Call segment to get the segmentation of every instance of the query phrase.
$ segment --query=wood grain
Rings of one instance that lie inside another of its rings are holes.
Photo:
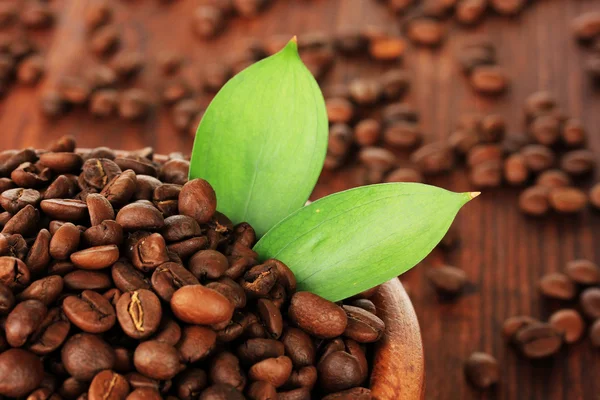
[[[600,260],[600,213],[587,212],[579,216],[533,219],[522,216],[516,208],[516,188],[485,192],[460,213],[457,222],[462,244],[459,249],[449,253],[435,252],[419,266],[403,276],[420,321],[425,349],[427,379],[426,398],[438,400],[473,399],[540,400],[596,399],[600,389],[600,352],[592,350],[588,339],[564,349],[555,359],[532,363],[519,357],[501,338],[499,332],[503,319],[523,313],[545,318],[559,305],[543,301],[536,290],[537,279],[544,273],[561,270],[567,261],[581,257]],[[600,91],[593,87],[581,70],[585,52],[572,40],[569,27],[571,19],[586,10],[600,9],[597,0],[539,0],[514,20],[490,15],[481,26],[466,30],[450,24],[448,42],[438,50],[412,49],[402,64],[412,73],[412,90],[407,99],[420,111],[422,128],[429,142],[446,137],[460,114],[467,111],[498,112],[507,118],[511,133],[523,132],[521,107],[525,97],[536,90],[547,89],[556,95],[563,109],[571,115],[581,118],[590,131],[590,146],[600,155]],[[151,59],[159,50],[172,49],[191,56],[184,73],[197,84],[206,64],[225,59],[248,38],[265,38],[272,34],[301,34],[315,31],[336,32],[344,28],[375,24],[399,31],[395,18],[376,0],[320,0],[306,1],[279,0],[256,20],[235,19],[224,34],[214,41],[202,43],[191,35],[187,20],[197,1],[179,0],[168,6],[154,0],[119,2],[119,25],[123,31],[126,48],[136,49]],[[148,145],[163,153],[191,150],[191,137],[175,133],[165,112],[154,113],[142,125],[117,121],[97,121],[82,112],[76,112],[63,120],[46,120],[36,111],[39,95],[62,75],[83,72],[93,63],[85,48],[85,35],[81,21],[82,11],[91,0],[55,0],[51,3],[61,13],[52,37],[41,37],[52,43],[48,53],[50,67],[46,80],[37,88],[16,88],[0,104],[0,149],[42,145],[65,133],[75,134],[81,147],[110,146],[129,150]],[[454,55],[461,43],[476,35],[487,35],[497,43],[500,62],[512,78],[511,91],[498,98],[484,98],[473,93],[459,73]],[[440,303],[424,276],[427,268],[444,262],[465,269],[473,285],[468,294],[454,303]],[[486,351],[496,356],[501,364],[502,381],[496,390],[482,394],[468,386],[463,377],[462,363],[472,351]],[[340,60],[330,73],[326,83],[345,83],[358,76],[378,76],[386,67],[379,64]],[[325,174],[315,193],[316,197],[353,185],[349,174],[336,177]],[[464,172],[458,171],[450,175],[433,179],[430,183],[457,190],[469,190]],[[157,70],[150,66],[143,73],[139,84],[158,87]]]

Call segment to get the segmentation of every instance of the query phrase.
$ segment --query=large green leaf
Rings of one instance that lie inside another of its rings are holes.
[[[237,223],[244,221],[249,222],[260,236],[285,217],[303,206],[313,189],[323,166],[328,141],[328,124],[324,100],[316,81],[300,59],[294,38],[282,51],[251,66],[237,75],[224,86],[207,109],[198,128],[190,165],[190,178],[203,178],[213,186],[217,195],[218,210]]]
[[[312,292],[332,301],[338,301],[373,287],[403,273],[417,264],[438,244],[447,231],[460,208],[479,193],[456,193],[432,186],[414,183],[391,183],[356,188],[325,197],[297,211],[270,230],[254,247],[262,259],[276,258],[287,264],[295,274],[298,281],[298,289]]]

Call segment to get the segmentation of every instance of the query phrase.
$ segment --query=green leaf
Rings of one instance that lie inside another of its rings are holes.
[[[324,100],[316,81],[300,59],[294,38],[282,51],[251,66],[237,75],[226,84],[216,96],[206,111],[198,128],[191,159],[189,179],[202,178],[208,181],[216,191],[218,209],[236,223],[245,221],[251,224],[259,237],[284,218],[304,205],[315,185],[323,165],[327,147],[328,133],[328,124]]]
[[[287,264],[296,275],[299,290],[309,291],[332,301],[338,301],[369,289],[405,272],[426,257],[444,236],[460,208],[480,193],[456,193],[428,185],[413,183],[391,183],[360,187],[331,195],[318,200],[294,213],[270,230],[254,247],[261,259],[276,258]]]

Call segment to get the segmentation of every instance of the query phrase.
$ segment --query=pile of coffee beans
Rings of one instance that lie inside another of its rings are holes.
[[[485,39],[480,38],[467,42],[459,49],[458,56],[458,60],[462,71],[468,77],[468,81],[472,88],[477,92],[484,95],[498,95],[506,91],[509,85],[509,79],[503,68],[498,65],[495,43]]]
[[[576,38],[581,44],[589,48],[589,55],[585,65],[586,72],[590,75],[590,77],[598,83],[600,80],[600,11],[591,11],[580,15],[573,20],[573,31]]]
[[[296,277],[284,263],[273,259],[260,262],[252,248],[257,237],[249,223],[234,224],[217,210],[216,195],[209,183],[201,179],[188,180],[189,162],[176,154],[166,158],[155,157],[150,148],[123,154],[104,147],[77,153],[74,140],[65,136],[45,150],[13,150],[0,152],[0,303],[0,396],[40,399],[255,399],[370,399],[366,386],[369,374],[369,345],[381,339],[385,327],[367,293],[343,304],[331,302],[309,292],[296,292]]]

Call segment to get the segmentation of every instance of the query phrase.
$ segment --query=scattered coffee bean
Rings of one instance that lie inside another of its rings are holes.
[[[489,354],[480,352],[476,352],[471,354],[465,363],[465,373],[468,380],[476,387],[482,389],[486,389],[498,383],[500,378],[500,373],[497,360]]]
[[[547,297],[562,300],[570,300],[574,298],[576,294],[576,288],[574,284],[567,275],[560,273],[550,273],[545,275],[540,279],[539,288],[542,294]]]
[[[548,322],[559,332],[563,334],[565,342],[569,344],[576,342],[582,337],[585,329],[585,324],[581,316],[577,311],[570,309],[562,309],[552,314],[549,318]]]
[[[430,268],[427,273],[427,277],[434,287],[440,294],[445,295],[454,296],[460,294],[468,281],[466,273],[460,269],[452,266],[442,266],[440,267]]]
[[[519,330],[527,326],[532,324],[539,323],[539,321],[529,316],[523,315],[518,316],[514,316],[506,319],[503,324],[502,331],[503,336],[507,341],[511,341]]]
[[[600,318],[600,289],[596,288],[588,288],[581,293],[580,298],[580,304],[584,315],[591,319],[596,319]]]
[[[565,274],[574,282],[581,285],[595,285],[600,283],[600,269],[594,262],[584,259],[580,259],[574,260],[568,262],[565,269]]]
[[[579,189],[571,187],[559,187],[551,190],[549,194],[549,202],[553,209],[561,213],[574,213],[582,211],[588,203],[588,201],[586,193]]]
[[[514,342],[524,356],[534,359],[548,357],[557,353],[562,345],[563,341],[562,334],[556,330],[553,326],[543,323],[533,323],[525,326],[515,333]]]

